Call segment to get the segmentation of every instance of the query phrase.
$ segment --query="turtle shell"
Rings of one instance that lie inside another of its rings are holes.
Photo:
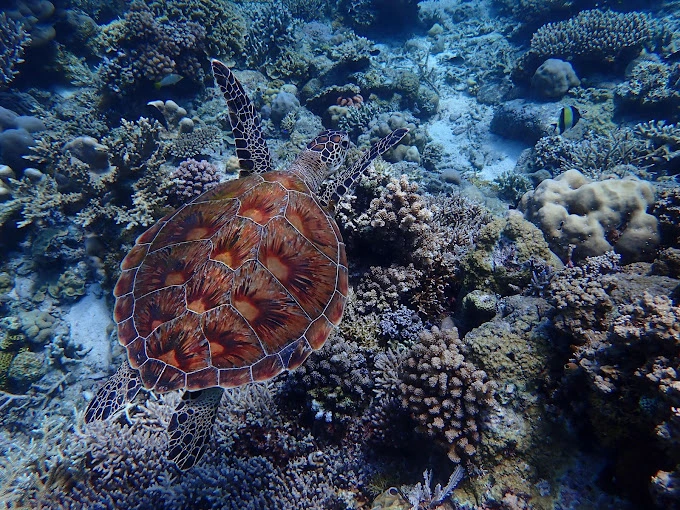
[[[210,190],[161,220],[141,235],[121,264],[122,273],[114,289],[116,300],[114,314],[120,343],[126,348],[130,365],[138,371],[145,387],[160,393],[183,388],[194,390],[217,386],[228,388],[268,379],[300,365],[312,351],[320,348],[341,319],[348,292],[348,280],[345,247],[335,221],[318,202],[305,183],[293,174],[282,172],[268,172],[231,181]]]

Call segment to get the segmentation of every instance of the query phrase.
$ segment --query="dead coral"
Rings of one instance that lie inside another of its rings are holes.
[[[465,346],[458,337],[457,331],[453,329],[442,331],[435,327],[430,331],[424,331],[421,335],[420,342],[411,348],[403,365],[403,382],[400,387],[402,405],[410,411],[411,416],[418,425],[418,429],[443,445],[448,451],[448,457],[454,462],[458,463],[473,456],[480,438],[479,430],[483,422],[483,413],[485,408],[494,405],[494,383],[488,380],[486,373],[465,360]]]

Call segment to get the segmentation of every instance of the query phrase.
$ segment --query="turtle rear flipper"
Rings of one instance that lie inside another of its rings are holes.
[[[223,394],[223,388],[215,387],[197,391],[187,391],[176,408],[167,429],[169,438],[168,445],[168,459],[174,461],[178,468],[185,471],[197,463],[204,453],[213,427],[220,401]]]
[[[126,404],[130,403],[135,397],[142,387],[142,383],[137,371],[132,369],[126,359],[115,374],[111,376],[89,404],[86,410],[84,419],[86,423],[105,420],[110,416],[115,414],[125,408]]]

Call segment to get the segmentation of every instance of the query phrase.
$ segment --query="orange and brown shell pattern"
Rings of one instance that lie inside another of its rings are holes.
[[[348,292],[348,276],[345,247],[337,225],[299,177],[288,172],[266,172],[225,183],[205,193],[164,218],[140,236],[121,265],[123,271],[114,289],[116,300],[114,314],[120,343],[126,348],[130,365],[138,371],[145,387],[160,393],[180,389],[196,390],[218,386],[226,388],[269,379],[284,371],[298,367],[312,351],[320,348],[341,319]]]

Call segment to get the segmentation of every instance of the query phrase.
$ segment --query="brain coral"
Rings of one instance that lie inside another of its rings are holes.
[[[537,225],[544,233],[552,250],[566,261],[571,256],[578,258],[601,255],[613,249],[622,256],[626,262],[653,258],[659,241],[658,222],[647,210],[654,202],[654,189],[650,183],[631,177],[592,181],[576,170],[570,170],[556,178],[543,181],[534,191],[525,194],[519,206],[525,213],[525,217]]]

